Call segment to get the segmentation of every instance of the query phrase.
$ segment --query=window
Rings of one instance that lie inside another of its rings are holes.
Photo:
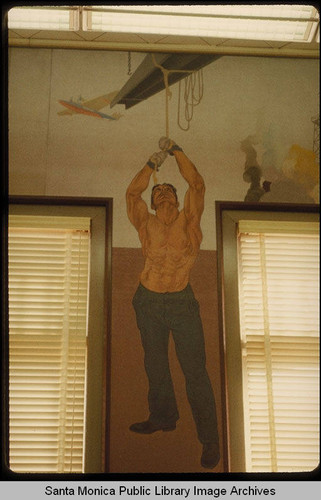
[[[238,237],[239,288],[243,386],[243,405],[245,430],[246,470],[250,472],[295,472],[310,471],[317,467],[319,459],[319,238],[317,223],[240,221]]]
[[[109,287],[110,277],[107,273],[111,260],[111,200],[100,199],[54,198],[28,197],[24,199],[12,197],[9,209],[8,247],[9,359],[9,465],[14,472],[79,473],[90,473],[108,472],[109,363],[110,293]]]
[[[86,356],[88,288],[90,237],[90,218],[50,217],[13,215],[9,217],[9,362],[10,468],[17,472],[83,472]]]
[[[225,380],[224,395],[226,419],[225,436],[226,470],[233,472],[278,472],[287,473],[311,471],[317,467],[319,456],[319,358],[319,299],[318,295],[319,275],[319,215],[317,206],[305,206],[217,202],[219,298],[221,309],[220,327],[222,334],[222,348],[225,360]]]

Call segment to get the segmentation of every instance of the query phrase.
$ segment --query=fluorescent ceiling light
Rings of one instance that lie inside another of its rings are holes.
[[[124,6],[98,6],[84,7],[84,24],[83,29],[92,31],[138,33],[166,35],[177,35],[256,40],[310,42],[313,37],[318,25],[319,16],[317,11],[313,6],[299,5],[186,5],[168,6],[158,5],[150,6],[146,5],[142,6],[128,5]]]
[[[313,6],[299,5],[153,5],[125,5],[111,6],[107,5],[89,6],[69,6],[15,7],[8,11],[8,29],[63,30],[76,30],[82,29],[88,31],[167,35],[175,35],[238,39],[295,42],[309,42],[313,40],[319,24],[319,14]]]
[[[8,29],[19,29],[52,30],[62,31],[79,30],[79,21],[78,8],[62,7],[60,8],[47,6],[49,7],[38,8],[30,7],[15,7],[9,10],[8,15]]]

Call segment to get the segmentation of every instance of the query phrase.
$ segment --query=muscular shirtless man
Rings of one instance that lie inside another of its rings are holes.
[[[220,459],[215,403],[213,392],[206,368],[203,328],[199,312],[199,305],[194,296],[189,280],[190,271],[197,257],[202,239],[200,221],[204,206],[204,198],[205,188],[203,179],[193,164],[178,145],[168,138],[161,138],[159,142],[161,151],[154,154],[131,182],[126,193],[128,217],[137,230],[140,238],[145,263],[133,301],[145,355],[145,368],[149,383],[148,401],[150,414],[147,421],[136,423],[130,426],[131,431],[144,434],[150,434],[159,430],[166,431],[174,430],[179,416],[168,362],[168,343],[170,330],[174,339],[177,356],[185,377],[187,394],[196,426],[198,437],[203,446],[201,461],[203,467],[214,468]],[[158,169],[168,154],[174,155],[180,172],[189,185],[185,197],[183,210],[179,211],[179,204],[175,188],[169,184],[156,185],[152,188],[151,207],[157,214],[150,213],[146,204],[141,195],[147,189],[153,170]]]

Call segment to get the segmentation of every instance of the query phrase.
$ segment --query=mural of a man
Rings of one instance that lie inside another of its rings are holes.
[[[203,328],[199,312],[199,306],[189,282],[190,271],[197,257],[202,239],[200,222],[204,206],[205,185],[203,179],[192,162],[175,142],[164,137],[159,140],[160,151],[153,154],[129,185],[126,194],[128,217],[138,232],[144,257],[144,267],[140,277],[140,283],[133,299],[133,304],[144,350],[145,368],[149,384],[148,400],[150,413],[148,420],[131,425],[130,430],[137,433],[150,434],[159,431],[173,431],[179,416],[169,367],[168,352],[169,333],[172,332],[178,359],[185,377],[187,394],[196,426],[198,437],[203,446],[201,461],[202,466],[206,468],[214,468],[220,459],[215,402],[213,392],[206,368]],[[179,204],[175,188],[169,184],[155,185],[152,190],[151,207],[155,214],[149,212],[147,205],[141,196],[148,186],[153,171],[158,169],[169,154],[174,156],[180,172],[189,185],[185,196],[183,209],[179,211]]]

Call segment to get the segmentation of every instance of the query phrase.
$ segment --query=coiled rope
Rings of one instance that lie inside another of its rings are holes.
[[[188,131],[190,127],[190,123],[193,117],[194,107],[198,105],[201,101],[204,93],[203,74],[202,70],[193,73],[184,79],[185,84],[184,91],[185,111],[184,116],[188,126],[184,127],[181,124],[180,112],[181,108],[181,81],[179,81],[179,87],[178,110],[177,123],[180,128],[185,131]],[[196,94],[196,90],[198,90],[198,95]]]

